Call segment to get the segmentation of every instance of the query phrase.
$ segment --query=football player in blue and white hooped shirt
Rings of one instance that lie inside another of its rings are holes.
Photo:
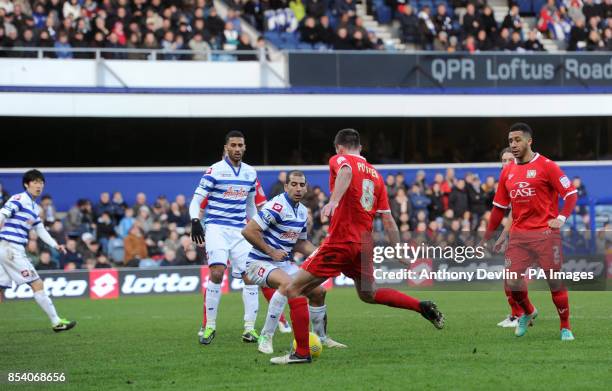
[[[34,200],[42,193],[45,182],[43,174],[37,170],[31,170],[24,173],[22,182],[26,191],[12,196],[0,210],[0,288],[11,288],[14,281],[17,285],[29,284],[33,291],[34,298],[38,304],[48,316],[52,324],[53,330],[57,332],[72,329],[77,323],[63,319],[58,316],[53,303],[44,290],[44,285],[30,261],[26,256],[25,247],[28,243],[29,231],[34,228],[39,238],[49,246],[65,253],[65,248],[54,240],[43,226],[40,216],[41,210]]]
[[[254,246],[249,254],[243,278],[246,282],[277,289],[270,301],[264,327],[259,340],[259,352],[273,354],[272,339],[276,329],[280,315],[287,303],[286,290],[293,276],[299,269],[292,260],[291,254],[295,250],[307,256],[315,251],[315,247],[307,238],[308,209],[300,202],[308,189],[304,173],[300,171],[292,171],[286,176],[285,192],[267,202],[242,231],[243,236]],[[309,293],[309,313],[314,332],[319,336],[323,345],[327,347],[343,348],[347,346],[334,341],[326,335],[327,316],[325,302],[325,289],[320,285]]]
[[[228,260],[231,262],[233,278],[242,278],[242,273],[245,269],[247,256],[252,246],[242,237],[241,231],[246,224],[246,219],[256,214],[255,198],[257,174],[254,168],[242,161],[246,148],[244,136],[240,131],[230,131],[225,137],[225,158],[211,166],[202,177],[190,204],[191,230],[192,240],[197,244],[206,244],[209,272],[209,278],[205,295],[205,306],[206,326],[200,329],[199,338],[201,344],[210,344],[215,336],[216,328],[216,318],[221,296],[221,285]],[[243,300],[245,308],[243,342],[257,342],[258,336],[254,328],[258,309],[258,286],[246,284],[243,288]],[[199,219],[201,201],[208,200],[204,222],[206,229],[206,235]]]

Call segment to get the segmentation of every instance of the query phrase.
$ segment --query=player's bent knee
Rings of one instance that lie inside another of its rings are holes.
[[[374,292],[370,291],[358,291],[358,295],[361,300],[366,303],[371,304],[376,304],[375,297],[373,296],[375,296]]]
[[[276,289],[277,289],[279,293],[285,296],[288,296],[288,293],[289,283],[283,283],[278,285]]]
[[[298,286],[293,282],[292,282],[286,287],[285,296],[289,299],[296,298],[302,294],[302,288]]]
[[[217,284],[222,282],[224,277],[225,267],[222,265],[214,265],[209,268],[209,277],[212,282],[217,283]]]
[[[522,280],[507,280],[506,283],[509,289],[515,291],[522,290],[523,288],[523,284]]]
[[[245,285],[255,285],[257,284],[250,280],[246,272],[243,272],[242,274],[242,278]]]
[[[271,270],[267,276],[267,285],[271,288],[278,289],[283,295],[291,282],[291,278],[282,270],[278,268]]]
[[[325,301],[326,291],[323,287],[319,286],[318,287],[312,290],[308,295],[309,303],[312,305],[316,306],[320,306],[324,305]]]
[[[29,284],[33,291],[35,292],[40,291],[44,289],[44,285],[41,279],[33,281]]]
[[[551,291],[560,291],[565,289],[565,286],[562,280],[550,279],[552,280],[548,280],[548,284]]]

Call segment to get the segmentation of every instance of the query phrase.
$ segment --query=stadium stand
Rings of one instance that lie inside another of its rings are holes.
[[[451,52],[506,51],[535,51],[565,49],[572,51],[612,51],[612,0],[602,0],[598,3],[591,0],[520,0],[507,6],[502,0],[480,1],[448,0],[368,0],[360,4],[355,0],[248,0],[217,3],[210,0],[181,1],[159,0],[120,0],[116,1],[74,0],[0,0],[0,47],[56,48],[44,56],[63,58],[89,58],[93,53],[77,53],[70,50],[82,48],[117,49],[162,49],[166,51],[193,50],[199,54],[166,54],[163,60],[208,59],[210,50],[250,50],[265,44],[243,31],[243,24],[255,27],[270,45],[280,49],[303,50],[404,50],[419,49]],[[127,59],[144,59],[145,53],[106,53],[106,58]],[[0,56],[35,57],[36,51],[0,51]],[[215,5],[229,8],[222,18]],[[253,60],[253,55],[229,59]]]
[[[37,268],[48,270],[59,269],[63,270],[105,268],[115,265],[125,267],[156,267],[206,264],[205,249],[193,245],[189,237],[190,224],[186,197],[180,194],[172,201],[161,195],[151,202],[140,192],[133,205],[128,205],[120,192],[110,193],[104,192],[98,200],[78,199],[68,211],[57,212],[50,194],[41,197],[42,221],[59,244],[66,244],[69,253],[61,256],[56,250],[48,248],[31,230],[27,251]],[[485,230],[497,182],[493,175],[482,179],[470,172],[462,178],[456,178],[453,168],[444,172],[438,172],[428,181],[423,170],[409,181],[402,172],[385,177],[392,213],[397,223],[404,241],[424,241],[431,244],[456,246],[475,245],[477,238],[476,233]],[[608,204],[590,208],[586,187],[577,176],[573,181],[579,192],[579,205],[566,227],[568,234],[592,230],[591,219],[595,219],[597,234],[595,244],[600,250],[612,247],[610,222],[612,218],[612,206]],[[325,237],[330,224],[321,217],[321,208],[328,202],[328,196],[320,187],[314,186],[303,201],[310,213],[309,236],[317,246]],[[278,182],[266,189],[270,198],[282,191],[282,183]],[[10,197],[8,191],[2,188],[0,206]],[[374,227],[375,232],[382,232],[382,222],[376,221]],[[304,256],[296,252],[293,257],[300,262]]]

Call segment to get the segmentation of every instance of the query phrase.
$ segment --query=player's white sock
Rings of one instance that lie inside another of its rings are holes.
[[[206,325],[211,327],[216,328],[216,320],[217,312],[219,305],[221,297],[221,285],[213,282],[209,280],[207,285],[205,302],[206,306]]]
[[[287,303],[287,297],[276,291],[273,295],[269,302],[268,309],[264,326],[262,330],[262,334],[273,336],[275,332],[278,325],[279,319]]]
[[[53,303],[44,290],[40,290],[34,293],[34,298],[38,304],[48,316],[52,324],[55,325],[59,323],[60,319],[57,313]]]
[[[255,325],[258,310],[259,302],[258,296],[259,288],[257,285],[244,285],[243,290],[244,316],[244,320],[245,324],[244,327],[246,331],[253,330]]]
[[[309,312],[310,318],[312,325],[313,332],[318,335],[321,341],[324,342],[326,338],[326,305],[318,307],[314,307],[309,305]]]

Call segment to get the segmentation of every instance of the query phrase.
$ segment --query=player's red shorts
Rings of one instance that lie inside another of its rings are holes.
[[[330,243],[324,242],[300,267],[317,277],[335,277],[342,274],[352,279],[369,280],[373,280],[373,268],[371,259],[366,255],[372,253],[364,250],[364,245],[359,243]]]
[[[559,232],[544,232],[514,235],[511,234],[508,248],[505,255],[506,261],[506,269],[511,272],[522,273],[528,268],[532,266],[538,266],[546,271],[552,270],[559,271],[562,265],[562,246]]]

